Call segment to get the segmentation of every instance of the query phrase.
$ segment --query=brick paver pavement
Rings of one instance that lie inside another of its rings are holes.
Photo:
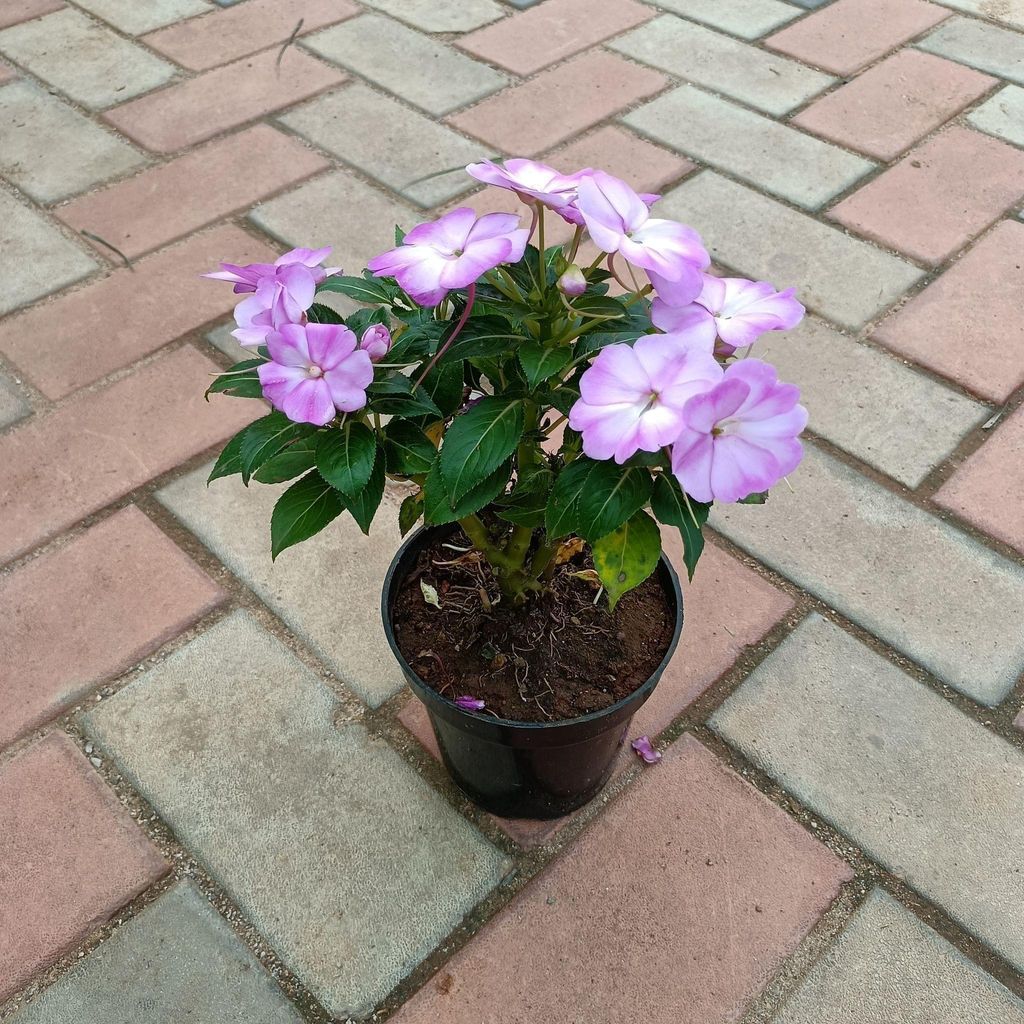
[[[1024,223],[1024,1],[982,0],[0,0],[0,1020],[24,1024],[395,1021],[479,1024],[727,1024],[1024,1024]],[[216,446],[254,414],[245,403],[201,401],[204,382],[239,351],[224,326],[232,298],[196,276],[220,258],[262,260],[295,244],[329,244],[352,273],[403,227],[461,204],[486,212],[516,205],[451,168],[484,155],[537,155],[564,169],[599,165],[663,196],[661,211],[698,227],[722,270],[797,287],[810,316],[765,350],[802,389],[811,414],[806,462],[766,508],[715,511],[678,655],[635,724],[667,752],[656,768],[623,753],[606,794],[559,822],[500,821],[470,807],[443,774],[422,708],[411,699],[381,637],[376,611],[382,575],[399,541],[389,498],[369,539],[339,522],[273,566],[265,533],[275,490],[204,484]]]

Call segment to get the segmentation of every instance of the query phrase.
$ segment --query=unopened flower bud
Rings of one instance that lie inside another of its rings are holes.
[[[375,324],[367,328],[361,336],[360,347],[368,353],[372,362],[377,362],[385,356],[391,347],[392,341],[390,331],[385,325]]]
[[[573,263],[559,278],[557,284],[558,289],[568,297],[578,297],[585,292],[587,285],[586,279],[580,267]]]

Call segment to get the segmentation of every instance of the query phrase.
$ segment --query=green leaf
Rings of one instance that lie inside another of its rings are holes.
[[[374,381],[367,389],[370,410],[377,413],[408,418],[423,416],[442,418],[441,412],[422,387],[414,387],[413,381],[403,374],[395,372],[391,376]]]
[[[382,500],[385,483],[385,471],[383,458],[376,458],[374,462],[372,472],[368,482],[359,493],[347,500],[348,509],[364,534],[368,534],[374,516]]]
[[[219,456],[208,478],[207,485],[216,479],[242,472],[241,449],[242,438],[247,428],[242,429],[229,440]]]
[[[536,528],[544,524],[549,494],[553,480],[553,473],[545,468],[519,479],[510,494],[501,501],[496,513],[499,517],[513,524]]]
[[[392,420],[385,429],[384,447],[387,472],[402,476],[419,476],[429,472],[437,456],[436,448],[422,430],[407,421],[399,420]]]
[[[661,550],[660,530],[654,520],[643,511],[637,511],[633,516],[612,532],[606,535],[591,546],[595,568],[608,594],[609,606],[613,610],[623,595],[647,579],[657,566]]]
[[[386,361],[390,363],[399,363],[412,362],[431,355],[436,351],[446,325],[442,322],[431,320],[420,320],[410,324],[395,337]]]
[[[573,358],[572,349],[566,346],[548,346],[534,342],[524,342],[518,348],[518,358],[531,391],[544,381],[565,370]]]
[[[661,522],[678,528],[682,537],[684,552],[684,561],[689,579],[692,580],[696,566],[704,547],[704,540],[701,528],[707,520],[711,505],[699,502],[691,498],[684,498],[683,492],[676,478],[669,474],[661,473],[655,481],[651,501],[652,511]]]
[[[346,419],[341,429],[324,431],[321,435],[316,450],[316,466],[322,477],[330,484],[350,499],[361,491],[370,480],[377,454],[376,438],[373,432],[363,424]]]
[[[252,478],[262,483],[271,484],[287,481],[313,468],[315,464],[315,453],[319,435],[315,434],[299,439],[265,462],[252,474]]]
[[[394,229],[395,247],[401,246],[404,243],[405,233],[403,229],[396,224]]]
[[[547,533],[551,539],[563,537],[578,531],[578,499],[585,487],[591,474],[601,464],[582,456],[567,465],[557,477],[548,499],[545,521]]]
[[[445,417],[452,415],[462,404],[464,389],[464,367],[462,362],[454,362],[445,358],[442,362],[434,366],[424,379],[422,386],[424,390]]]
[[[307,317],[309,322],[322,324],[341,324],[345,323],[344,318],[334,309],[324,304],[314,302],[307,311]]]
[[[650,333],[652,329],[648,327],[646,331],[639,329],[633,329],[618,331],[606,331],[598,330],[584,334],[575,342],[575,357],[595,352],[612,344],[631,344],[645,333]]]
[[[644,469],[628,469],[609,460],[596,463],[577,501],[577,532],[591,544],[616,529],[647,503],[651,493],[651,481],[649,472]]]
[[[443,357],[444,361],[493,358],[503,355],[523,340],[522,334],[512,331],[506,321],[500,318],[486,316],[484,317],[471,317]],[[443,337],[450,335],[455,325],[451,324]]]
[[[316,430],[312,425],[292,422],[281,412],[276,411],[250,424],[243,434],[240,449],[243,482],[247,484],[253,472],[296,440],[302,437],[308,436]]]
[[[276,558],[285,549],[316,534],[337,517],[344,509],[344,503],[340,494],[324,481],[317,471],[313,470],[286,490],[278,500],[273,510],[271,520],[272,558]]]
[[[573,309],[579,312],[585,313],[592,317],[601,317],[624,318],[627,314],[627,310],[621,301],[608,296],[600,295],[585,294],[569,303]]]
[[[344,323],[359,339],[367,328],[374,324],[388,324],[388,318],[387,311],[382,307],[359,309],[345,317]]]
[[[390,305],[397,292],[394,287],[379,279],[370,279],[342,276],[327,277],[319,286],[316,292],[339,292],[368,305],[372,305],[384,303]]]
[[[464,413],[454,419],[445,436],[439,459],[439,466],[446,487],[456,502],[480,483],[514,452],[524,430],[524,411],[521,402],[492,396],[483,399]]]
[[[765,504],[769,495],[769,491],[764,491],[762,492],[754,492],[739,500],[739,504],[751,504],[758,505]]]
[[[262,398],[262,388],[256,371],[257,367],[263,364],[266,360],[259,358],[246,360],[238,363],[218,375],[206,390],[205,395],[207,399],[211,393],[223,393],[233,397]]]
[[[424,510],[422,495],[408,495],[401,504],[399,511],[399,523],[400,535],[404,537],[418,521]]]
[[[476,512],[493,501],[504,491],[512,472],[512,460],[509,459],[459,499],[455,502],[449,493],[439,469],[439,459],[435,462],[427,476],[423,488],[425,521],[433,525],[440,525],[456,521]]]

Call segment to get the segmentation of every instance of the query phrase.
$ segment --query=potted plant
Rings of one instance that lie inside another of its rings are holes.
[[[403,536],[423,522],[398,551],[383,586],[383,628],[415,694],[426,703],[447,769],[477,804],[502,815],[554,817],[584,803],[603,786],[633,714],[652,692],[680,637],[683,595],[662,549],[659,524],[679,530],[691,578],[704,545],[701,531],[713,501],[763,503],[767,490],[799,464],[805,416],[796,386],[780,383],[771,365],[747,355],[760,333],[793,327],[805,312],[790,288],[708,274],[710,259],[695,230],[650,214],[657,196],[638,195],[627,184],[597,169],[566,175],[530,160],[470,164],[469,175],[519,196],[531,219],[459,208],[403,234],[357,278],[321,265],[331,250],[294,249],[270,265],[231,266],[207,276],[232,282],[240,294],[235,335],[254,355],[218,376],[208,391],[264,399],[273,409],[228,441],[210,476],[290,484],[277,501],[270,524],[273,558],[347,513],[368,533],[389,478],[406,491],[398,516]],[[571,239],[545,246],[546,216],[572,224]],[[344,294],[364,307],[344,318],[322,301],[330,292]],[[648,761],[660,757],[642,737],[633,746]],[[595,258],[579,259],[588,235]]]

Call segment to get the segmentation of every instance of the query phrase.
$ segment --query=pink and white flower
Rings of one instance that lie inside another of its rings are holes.
[[[601,171],[595,171],[580,180],[576,204],[593,241],[603,252],[620,254],[630,263],[672,282],[689,280],[691,287],[699,280],[700,270],[709,266],[710,259],[696,231],[677,222],[651,217],[647,203],[624,182]]]
[[[805,312],[803,305],[794,297],[795,290],[791,288],[780,292],[767,282],[735,278],[719,278],[704,273],[700,293],[694,301],[686,304],[677,301],[680,296],[670,285],[667,289],[656,288],[658,295],[652,305],[652,319],[655,325],[668,332],[684,336],[710,349],[714,347],[716,338],[722,342],[721,350],[728,355],[737,349],[751,345],[765,332],[791,329],[799,323]]]
[[[807,423],[807,411],[798,404],[800,390],[794,385],[778,382],[774,367],[758,359],[744,359],[729,366],[715,386],[688,399],[682,410],[682,426],[672,446],[672,470],[687,493],[700,502],[733,502],[766,490],[796,468],[802,457],[802,447],[798,437]]]
[[[325,425],[333,420],[338,412],[355,412],[367,403],[366,389],[373,379],[373,367],[369,353],[358,348],[354,333],[342,324],[287,324],[269,335],[267,343],[271,361],[261,364],[257,369],[265,398],[292,421]]]
[[[523,158],[511,158],[500,164],[487,160],[468,165],[466,169],[471,176],[487,184],[513,191],[527,205],[540,204],[558,213],[575,203],[578,183],[582,175],[591,173],[589,168],[571,175],[566,175],[543,163]]]
[[[400,286],[421,306],[435,306],[453,289],[463,288],[477,281],[484,273],[503,263],[516,262],[522,258],[530,231],[519,227],[519,219],[514,215],[498,213],[487,214],[478,219],[471,208],[461,207],[436,220],[418,225],[405,236],[403,244],[370,260],[367,267],[378,277],[394,277]]]
[[[709,389],[722,379],[723,370],[710,353],[665,335],[650,335],[639,338],[633,345],[617,344],[603,348],[582,376],[580,383],[581,398],[570,409],[569,426],[581,433],[584,453],[591,458],[601,460],[612,458],[620,465],[639,450],[653,452],[673,442],[683,427],[682,409],[691,397]]]

